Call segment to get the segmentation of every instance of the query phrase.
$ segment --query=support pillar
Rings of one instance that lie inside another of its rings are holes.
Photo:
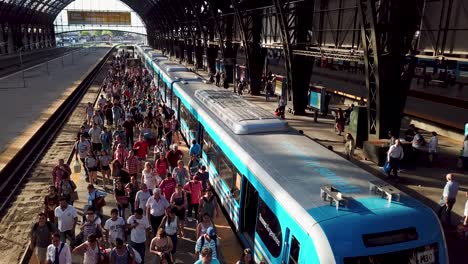
[[[186,44],[187,56],[187,63],[190,64],[194,64],[193,58],[194,46],[192,42],[192,41],[188,40],[190,41]]]
[[[22,46],[24,47],[28,45],[28,40],[27,27],[25,24],[22,28],[22,32],[23,36],[22,41]]]
[[[8,54],[10,54],[14,53],[15,49],[14,51],[14,46],[13,31],[11,25],[8,25],[8,39],[7,43],[8,47]]]
[[[6,45],[5,41],[4,34],[3,24],[0,24],[0,54],[5,54],[6,52]]]
[[[361,36],[365,62],[366,86],[369,92],[368,101],[368,139],[386,138],[389,130],[397,136],[400,130],[402,116],[415,67],[415,59],[413,55],[406,55],[415,51],[412,45],[415,33],[419,29],[420,19],[419,12],[424,4],[424,0],[407,1],[403,0],[389,0],[381,1],[377,4],[375,0],[358,0],[358,6],[361,17]]]
[[[216,72],[216,60],[218,57],[218,52],[219,48],[217,46],[211,45],[206,48],[206,53],[208,64],[208,72],[215,74]]]
[[[195,68],[198,69],[202,69],[203,67],[203,47],[201,41],[202,40],[197,40],[197,45],[195,47],[195,53],[196,63]]]
[[[237,50],[239,46],[238,44],[234,44],[229,41],[226,41],[225,44],[224,54],[223,63],[224,61],[225,75],[226,79],[225,80],[226,83],[234,83],[234,65],[236,65],[236,62]]]
[[[262,82],[261,82],[265,60],[266,54],[266,49],[262,48],[260,43],[261,43],[262,22],[263,20],[261,14],[257,13],[252,15],[250,27],[251,41],[248,41],[249,49],[247,49],[250,54],[249,54],[247,63],[249,64],[248,71],[249,69],[249,77],[251,93],[253,95],[259,95],[262,88],[261,86]]]
[[[31,50],[35,49],[34,48],[35,39],[34,34],[34,28],[30,28],[28,32],[29,32],[29,45],[28,49]]]

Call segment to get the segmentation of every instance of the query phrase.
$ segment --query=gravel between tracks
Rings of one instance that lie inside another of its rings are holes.
[[[98,95],[99,89],[108,67],[104,66],[103,70],[100,72],[87,92],[64,126],[35,167],[28,179],[14,201],[10,205],[9,209],[2,213],[0,224],[0,252],[2,252],[0,263],[18,263],[26,247],[30,237],[30,230],[35,220],[37,215],[43,208],[43,203],[45,195],[47,195],[47,186],[52,184],[51,172],[60,158],[67,158],[72,150],[75,140],[77,131],[85,118],[85,109],[88,102],[93,102]]]

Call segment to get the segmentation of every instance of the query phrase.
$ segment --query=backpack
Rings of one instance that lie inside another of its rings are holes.
[[[201,238],[201,244],[200,251],[202,250],[205,243],[205,237],[204,234]],[[215,243],[215,247],[217,250],[218,245],[216,244],[218,243],[217,240],[218,240],[217,237],[214,239],[213,239]],[[217,256],[218,252],[216,250],[216,254]]]

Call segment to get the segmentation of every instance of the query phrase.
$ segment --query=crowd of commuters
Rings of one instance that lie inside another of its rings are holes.
[[[44,201],[44,207],[31,231],[31,248],[40,264],[49,263],[68,264],[72,262],[72,253],[82,255],[84,264],[109,263],[143,263],[147,255],[153,255],[151,263],[174,263],[177,252],[178,239],[185,237],[185,221],[196,222],[196,244],[195,249],[196,263],[219,263],[220,254],[214,219],[219,215],[219,207],[208,180],[208,171],[200,160],[201,148],[195,140],[191,142],[189,153],[191,159],[187,167],[183,162],[184,154],[178,147],[182,139],[179,133],[180,125],[172,109],[166,106],[161,98],[161,92],[145,69],[138,66],[128,67],[125,60],[131,55],[121,49],[112,60],[109,70],[102,86],[102,94],[96,104],[89,103],[85,109],[86,119],[78,132],[75,147],[76,159],[73,169],[77,174],[81,167],[88,183],[86,197],[79,198],[86,201],[81,222],[73,203],[78,199],[77,184],[71,179],[72,169],[61,158],[52,172],[52,184]],[[245,251],[239,263],[252,263],[252,252]],[[110,209],[110,217],[104,215],[104,208]],[[112,209],[107,203],[115,205]]]

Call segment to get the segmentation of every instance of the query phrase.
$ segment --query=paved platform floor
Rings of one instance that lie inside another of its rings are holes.
[[[46,65],[39,66],[24,72],[25,87],[23,84],[22,73],[11,75],[0,79],[0,125],[0,171],[9,158],[15,154],[50,116],[81,82],[101,59],[108,52],[109,48],[95,48],[89,51],[82,50],[75,53],[64,58],[63,63],[61,59],[52,61]]]

